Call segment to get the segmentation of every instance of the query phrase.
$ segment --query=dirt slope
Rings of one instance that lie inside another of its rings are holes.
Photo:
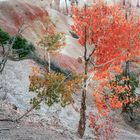
[[[49,124],[49,123],[40,119],[39,116],[36,116],[30,115],[30,117],[18,123],[8,122],[0,122],[0,140],[57,140],[81,140],[75,135],[77,134],[69,131],[65,128],[59,126],[54,123]],[[12,104],[8,104],[7,102],[1,102],[0,100],[0,119],[3,118],[17,118],[21,112],[18,109],[18,114],[13,108]]]

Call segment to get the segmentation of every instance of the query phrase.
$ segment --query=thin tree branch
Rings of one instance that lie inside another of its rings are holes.
[[[112,59],[104,63],[99,65],[95,65],[95,68],[99,68],[108,64],[114,61],[120,57],[120,56],[117,57]]]
[[[89,60],[95,51],[97,49],[94,48],[89,56],[87,60]]]
[[[85,42],[84,49],[85,47],[84,56],[84,60],[87,61],[87,47],[86,43],[87,39],[86,32],[86,25],[84,31],[85,29]]]
[[[92,50],[87,59],[88,60],[90,60],[91,57],[94,53],[97,47],[97,46],[96,44],[93,50]]]
[[[44,96],[45,97],[41,98],[39,102],[34,106],[33,106],[26,112],[21,116],[18,118],[14,120],[14,122],[18,122],[20,120],[24,117],[28,115],[31,111],[37,107],[46,97]]]
[[[112,59],[104,63],[99,65],[95,65],[95,68],[99,68],[104,66],[116,60],[118,58],[113,58],[115,59]]]

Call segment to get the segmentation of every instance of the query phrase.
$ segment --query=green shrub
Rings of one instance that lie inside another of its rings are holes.
[[[5,47],[4,46],[10,39],[10,35],[6,32],[1,29],[0,30],[0,45],[2,46],[3,50],[4,53],[5,51]]]
[[[60,103],[62,107],[66,107],[64,106],[68,105],[73,102],[73,95],[76,91],[80,89],[82,81],[82,74],[81,76],[76,74],[71,74],[71,78],[68,77],[61,73],[51,72],[49,73],[47,73],[41,76],[37,76],[37,75],[30,76],[30,81],[31,81],[29,89],[30,91],[38,93],[37,94],[37,96],[30,100],[30,104],[37,109],[40,109],[40,102],[42,102],[43,101],[46,105],[50,107],[51,106],[55,103]]]
[[[32,43],[28,44],[28,41],[24,38],[20,36],[16,36],[15,41],[12,48],[14,53],[15,52],[19,55],[19,59],[20,58],[24,57],[31,53],[31,51],[34,51],[35,49],[34,45]]]
[[[133,110],[139,107],[140,105],[140,100],[136,94],[136,87],[137,89],[139,84],[139,80],[138,78],[134,73],[130,72],[126,76],[124,72],[122,74],[118,75],[117,75],[114,77],[116,78],[109,83],[115,87],[113,88],[112,89],[112,96],[113,98],[115,94],[116,95],[118,96],[118,100],[122,102],[123,104],[122,108],[122,112],[127,113],[130,115],[131,120],[133,120]],[[119,87],[124,89],[126,90],[123,90],[119,92],[118,93],[118,89]],[[117,89],[115,88],[118,87]]]

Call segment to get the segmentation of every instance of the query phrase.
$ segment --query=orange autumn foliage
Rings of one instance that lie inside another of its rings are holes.
[[[113,96],[115,97],[109,98],[110,103],[110,107],[114,109],[119,108],[121,108],[123,104],[123,103],[118,100],[118,96]]]
[[[94,53],[92,54],[92,58],[94,61],[94,67],[89,70],[90,72],[94,70],[95,74],[94,78],[101,81],[100,83],[102,83],[103,79],[108,80],[106,79],[110,80],[113,79],[115,74],[119,74],[122,73],[122,68],[123,62],[125,62],[128,60],[133,60],[133,61],[137,60],[140,55],[140,21],[135,19],[134,15],[127,20],[125,14],[120,7],[116,5],[114,6],[108,6],[101,4],[99,5],[94,5],[90,7],[85,6],[84,8],[79,8],[75,6],[72,7],[73,17],[74,23],[72,27],[72,29],[79,37],[79,42],[83,47],[86,44],[89,49],[95,49]],[[99,86],[97,91],[94,95],[96,99],[96,103],[99,111],[100,113],[101,111],[104,116],[106,114],[100,110],[104,109],[108,111],[106,108],[104,100],[103,86],[107,86],[104,84]],[[116,102],[116,104],[110,106],[113,107],[117,107],[117,108],[121,107],[121,103],[117,101],[117,97],[115,97],[110,101],[112,102]],[[118,87],[117,86],[118,93],[122,90],[125,90]],[[86,28],[86,33],[85,31]],[[86,40],[85,38],[86,35]]]
[[[109,109],[104,99],[104,95],[103,97],[100,93],[95,93],[93,94],[96,100],[96,104],[98,111],[101,115],[106,116],[109,114]]]
[[[118,79],[115,78],[115,81],[111,81],[110,84],[110,88],[112,92],[112,94],[109,99],[110,100],[110,104],[112,108],[120,108],[124,106],[125,105],[132,104],[134,107],[139,101],[138,95],[137,97],[134,92],[135,90],[138,86],[139,81],[134,77],[129,77],[123,76]]]

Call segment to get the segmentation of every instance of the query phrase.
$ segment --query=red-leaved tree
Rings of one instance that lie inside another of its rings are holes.
[[[84,71],[85,77],[83,87],[84,85],[82,96],[80,114],[80,118],[78,130],[79,136],[83,137],[85,129],[86,123],[86,97],[88,84],[90,79],[92,81],[96,79],[100,80],[99,88],[94,91],[94,96],[96,100],[96,104],[99,111],[102,115],[107,115],[109,111],[105,100],[105,96],[104,91],[102,87],[107,86],[108,80],[114,78],[114,75],[122,72],[122,68],[123,62],[126,62],[128,60],[133,60],[136,55],[139,55],[140,38],[139,33],[140,29],[139,22],[134,19],[133,17],[127,20],[125,14],[120,7],[116,5],[114,6],[106,6],[101,3],[90,7],[84,6],[86,7],[80,8],[74,6],[72,7],[73,17],[74,23],[72,27],[73,31],[79,36],[79,42],[84,48],[83,56],[84,58],[84,67],[85,65]]]

